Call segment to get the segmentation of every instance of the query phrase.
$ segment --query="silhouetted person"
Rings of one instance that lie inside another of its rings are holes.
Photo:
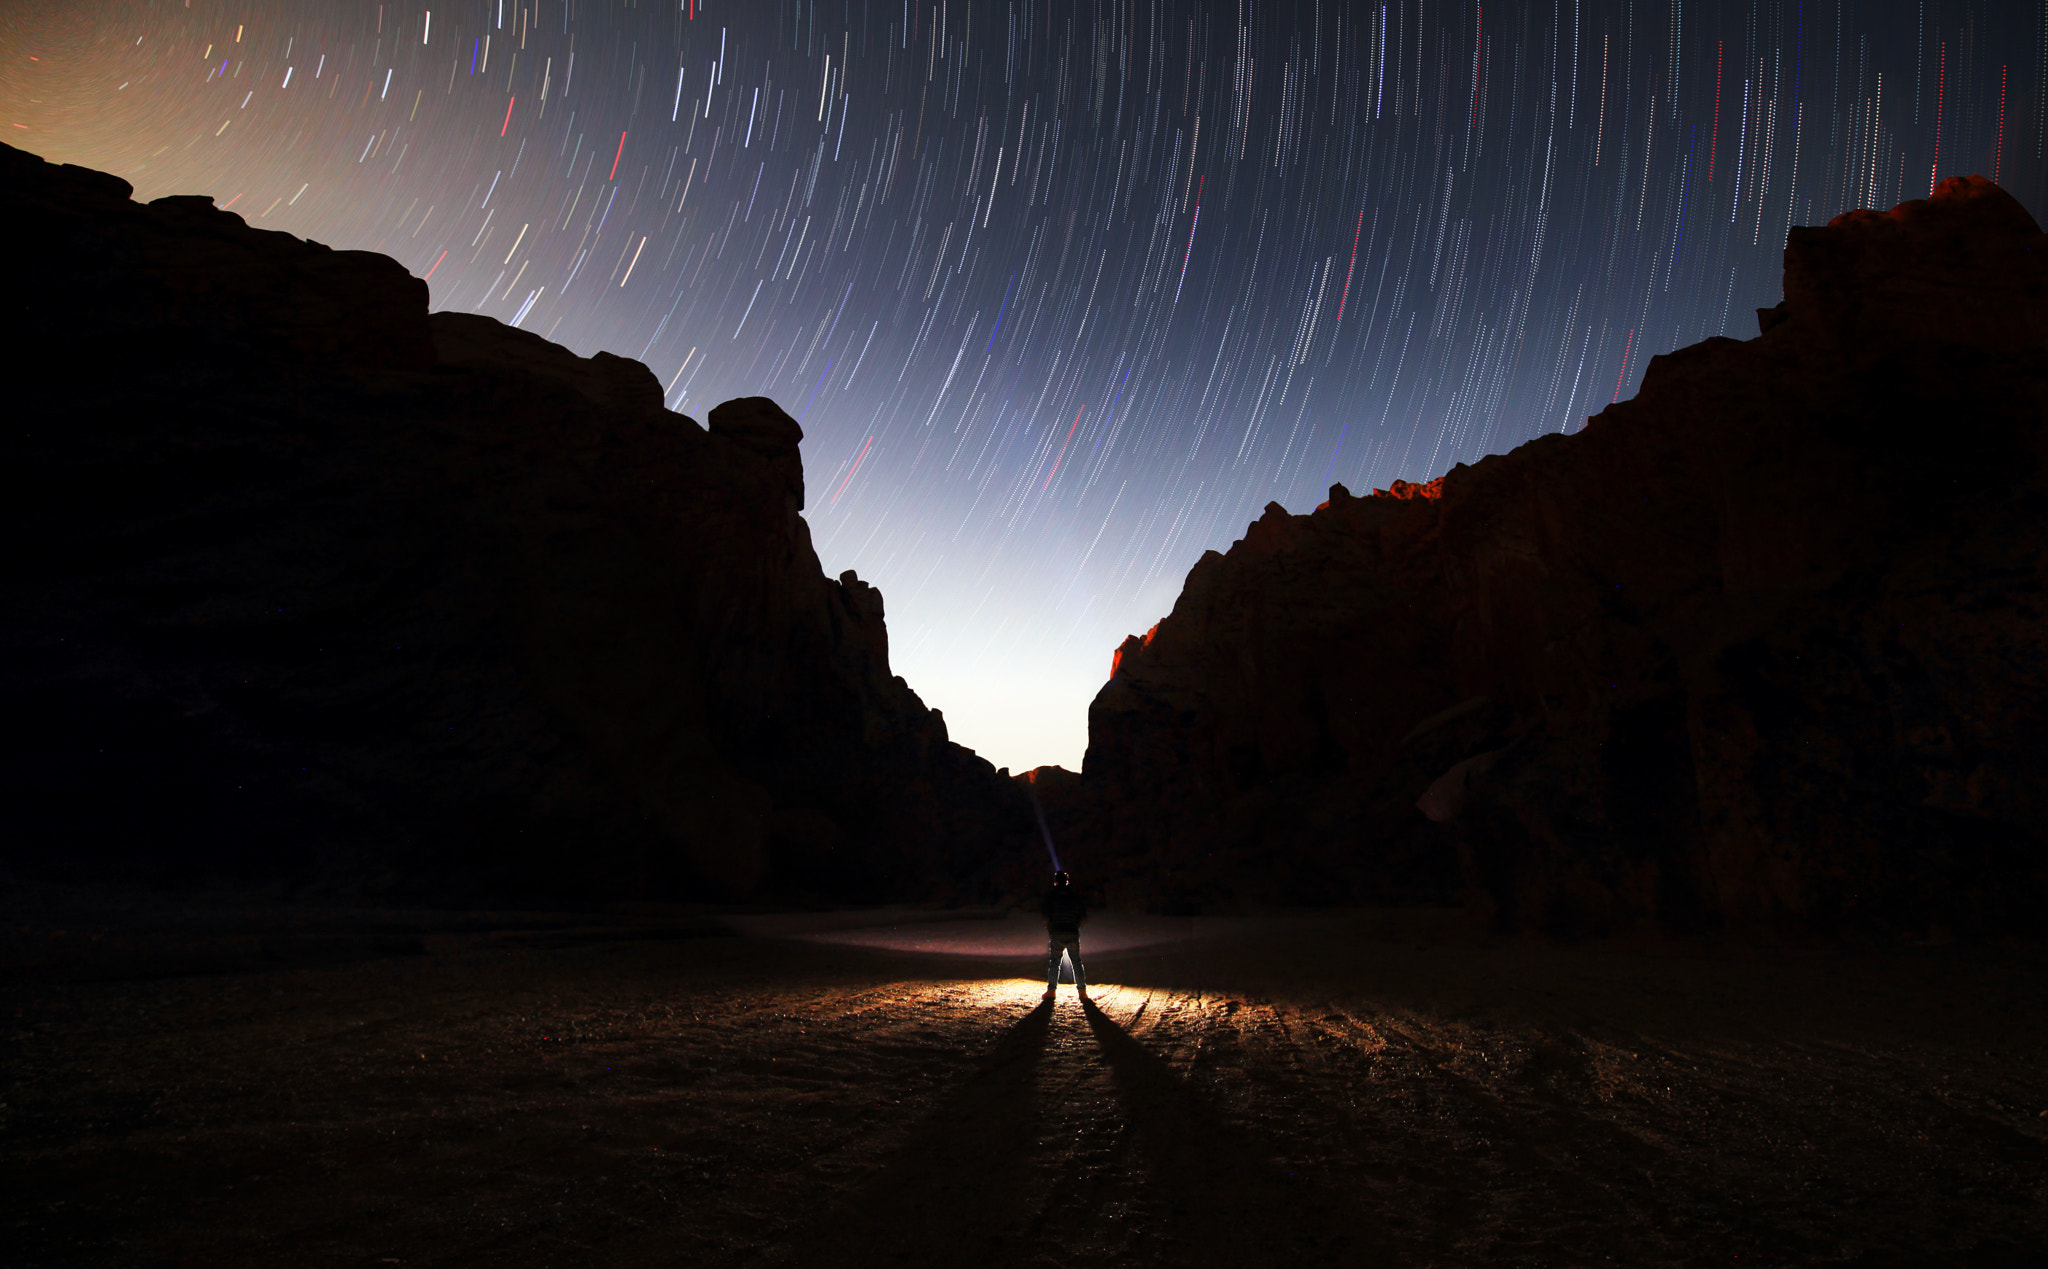
[[[1086,982],[1080,950],[1079,930],[1087,915],[1085,904],[1065,871],[1056,871],[1041,907],[1046,923],[1048,938],[1047,994],[1056,992],[1061,956],[1064,951],[1072,962],[1077,994],[1086,998]]]

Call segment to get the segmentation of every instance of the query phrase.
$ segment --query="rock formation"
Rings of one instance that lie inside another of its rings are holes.
[[[7,342],[16,368],[8,409],[0,708],[7,725],[4,866],[18,874],[91,880],[250,877],[345,890],[523,897],[872,896],[975,885],[1006,839],[1032,849],[1029,805],[890,672],[881,594],[852,575],[823,577],[804,522],[799,426],[765,398],[726,402],[701,426],[664,409],[662,388],[645,366],[601,352],[589,359],[487,318],[427,311],[427,286],[390,259],[257,230],[198,196],[134,204],[123,181],[0,146],[0,222],[19,259]]]
[[[1637,397],[1601,411],[1579,434],[1546,436],[1433,481],[1354,498],[1340,486],[1310,515],[1272,506],[1226,554],[1205,554],[1169,616],[1122,647],[1090,714],[1090,746],[1078,789],[1043,780],[1064,852],[1127,898],[1173,906],[1462,897],[1501,923],[1575,933],[1635,926],[1906,937],[2033,928],[2048,894],[2048,243],[2017,201],[1980,177],[1946,179],[1932,198],[1790,231],[1783,299],[1748,342],[1717,337],[1653,360]]]

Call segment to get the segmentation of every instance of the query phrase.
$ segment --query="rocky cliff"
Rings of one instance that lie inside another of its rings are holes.
[[[702,426],[670,411],[646,367],[602,352],[589,359],[489,319],[427,311],[427,287],[392,260],[256,230],[199,196],[135,204],[119,179],[0,147],[0,224],[17,260],[7,336],[13,366],[4,462],[7,562],[0,574],[0,712],[6,719],[4,866],[18,874],[82,879],[255,877],[336,889],[516,896],[873,896],[975,886],[1004,841],[1030,831],[1029,805],[890,672],[881,594],[852,575],[823,577],[805,525],[798,425],[767,399],[726,402]]]
[[[1652,361],[1638,396],[1595,415],[1580,434],[1547,436],[1432,481],[1354,498],[1340,486],[1310,515],[1272,506],[1227,553],[1202,557],[1168,618],[1124,644],[1090,714],[1090,746],[1078,788],[1044,781],[1066,854],[1128,897],[1175,905],[1461,897],[1502,923],[1582,933],[1637,925],[1909,936],[2033,927],[2048,889],[2048,241],[2018,202],[1982,178],[1945,180],[1933,198],[1790,232],[1783,299],[1749,341],[1714,338]]]

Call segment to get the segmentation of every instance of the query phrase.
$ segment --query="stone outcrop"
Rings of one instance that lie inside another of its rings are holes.
[[[669,411],[647,367],[602,352],[589,359],[487,318],[427,311],[427,287],[392,260],[256,230],[201,197],[134,204],[119,179],[0,147],[0,218],[18,261],[7,335],[15,374],[8,408],[0,712],[7,720],[5,867],[21,875],[94,879],[257,878],[343,890],[545,898],[926,895],[987,885],[989,859],[1036,848],[1028,801],[981,759],[948,741],[942,720],[890,671],[881,594],[854,576],[823,577],[804,520],[799,425],[764,398],[714,408],[707,428]]]
[[[1790,231],[1783,304],[1761,312],[1758,338],[1710,340],[1652,360],[1638,396],[1595,415],[1580,434],[1547,436],[1432,481],[1354,498],[1340,486],[1310,515],[1270,506],[1227,554],[1205,554],[1169,616],[1116,651],[1111,679],[1092,704],[1084,780],[1051,800],[1063,852],[1128,898],[1163,905],[1462,898],[1501,923],[1577,934],[1635,926],[1907,937],[2034,928],[2048,893],[2048,241],[2010,195],[1977,177],[1945,180],[1933,198]]]

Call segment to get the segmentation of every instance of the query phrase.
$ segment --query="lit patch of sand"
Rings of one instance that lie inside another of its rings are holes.
[[[1042,936],[1028,919],[913,921],[899,914],[755,920],[755,935],[693,937],[584,920],[574,938],[485,931],[427,941],[431,954],[168,979],[67,983],[52,971],[5,988],[11,1040],[0,1052],[4,1212],[15,1263],[727,1265],[1627,1265],[2030,1263],[2024,1247],[2048,1245],[2048,1077],[2039,958],[1982,951],[1897,954],[1580,950],[1474,941],[1443,914],[1369,914],[1191,926],[1106,916],[1090,928],[1094,1001],[1042,996]]]

